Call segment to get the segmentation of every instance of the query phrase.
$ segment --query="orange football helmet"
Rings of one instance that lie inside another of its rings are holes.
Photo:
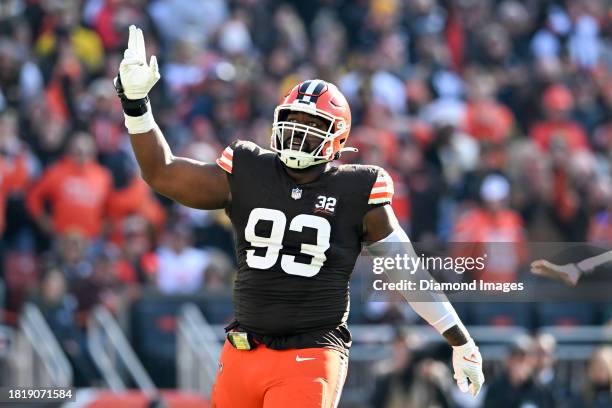
[[[351,114],[349,105],[344,96],[334,84],[318,79],[304,81],[292,88],[275,110],[271,143],[271,150],[277,153],[284,164],[288,167],[296,169],[303,169],[313,165],[324,163],[337,159],[342,151],[356,151],[356,149],[344,147],[348,138],[351,126]],[[306,124],[287,121],[290,112],[303,112],[324,120],[329,126],[326,131]],[[304,150],[306,138],[317,140],[314,147],[310,146],[309,151]],[[293,141],[296,136],[302,140],[297,149]]]

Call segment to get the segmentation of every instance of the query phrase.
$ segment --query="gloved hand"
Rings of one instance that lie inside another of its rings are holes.
[[[461,346],[453,346],[453,355],[452,360],[454,372],[454,377],[461,392],[470,392],[472,396],[476,396],[479,392],[484,382],[484,375],[482,371],[482,358],[478,348],[471,338],[467,343]]]
[[[117,88],[122,87],[125,97],[130,100],[142,99],[147,97],[148,93],[155,84],[161,77],[155,55],[151,56],[149,65],[147,65],[144,39],[142,30],[133,25],[129,26],[129,34],[128,47],[124,53],[124,57],[120,64],[119,71],[120,78],[115,78],[115,85]]]

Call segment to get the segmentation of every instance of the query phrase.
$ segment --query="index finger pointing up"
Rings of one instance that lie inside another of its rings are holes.
[[[129,29],[128,49],[133,50],[135,53],[137,49],[137,30],[135,25],[131,25],[130,24]]]

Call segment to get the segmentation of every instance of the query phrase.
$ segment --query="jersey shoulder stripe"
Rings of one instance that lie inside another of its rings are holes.
[[[236,140],[227,147],[216,160],[216,164],[220,166],[225,171],[230,174],[235,176],[237,172],[241,172],[244,168],[247,172],[261,164],[261,160],[269,160],[276,157],[276,154],[267,150],[261,148],[256,144],[250,141]]]
[[[339,167],[339,175],[344,175],[346,182],[342,185],[347,185],[354,186],[354,192],[364,200],[363,203],[370,208],[373,206],[379,206],[391,203],[394,193],[394,188],[392,179],[389,175],[383,168],[374,165],[354,164],[344,164]]]
[[[216,160],[217,165],[218,165],[224,170],[230,174],[232,174],[233,164],[233,150],[229,145]]]
[[[376,204],[391,203],[393,197],[394,191],[393,181],[387,172],[383,168],[378,168],[377,177],[372,187],[368,200],[368,204]]]

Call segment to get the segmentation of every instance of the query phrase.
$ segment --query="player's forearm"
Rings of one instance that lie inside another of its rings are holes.
[[[144,133],[130,134],[131,144],[141,171],[142,178],[154,189],[159,190],[165,184],[163,181],[164,176],[170,174],[169,170],[174,158],[170,148],[163,135],[159,129],[156,127]],[[163,194],[163,190],[158,192]]]
[[[581,272],[589,272],[598,267],[609,262],[612,262],[612,251],[608,251],[601,254],[585,259],[581,261],[576,264]]]
[[[457,314],[444,293],[439,293],[432,291],[421,291],[417,293],[407,291],[402,294],[416,313],[426,321],[448,340],[453,346],[466,344],[470,337]],[[403,253],[416,259],[416,253],[408,237],[400,226],[393,223],[393,232],[383,239],[367,247],[374,256],[393,256],[399,253]],[[401,282],[405,277],[406,270],[392,269],[385,271],[391,282]],[[424,279],[428,280],[432,278],[428,271],[421,268],[412,275],[412,280]]]
[[[447,341],[452,346],[461,346],[467,343],[471,337],[452,305],[448,300],[445,294],[428,291],[420,296],[430,297],[431,301],[426,302],[420,301],[414,301],[409,303],[415,312],[439,332]]]
[[[124,112],[124,122],[130,136],[131,143],[144,180],[158,193],[171,197],[172,192],[168,190],[174,183],[171,167],[175,159],[168,144],[156,123],[153,115],[148,97],[132,100],[124,96],[121,80],[118,76],[116,86],[121,100]]]

